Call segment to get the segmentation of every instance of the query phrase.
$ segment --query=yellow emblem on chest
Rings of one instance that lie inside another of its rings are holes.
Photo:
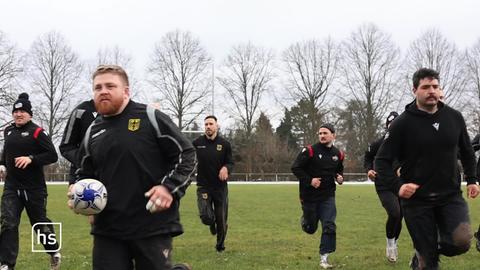
[[[135,131],[139,129],[140,127],[140,120],[142,119],[129,119],[128,126],[128,130],[133,131]]]
[[[217,151],[221,151],[222,149],[222,145],[218,144],[217,145],[217,149],[216,147]]]

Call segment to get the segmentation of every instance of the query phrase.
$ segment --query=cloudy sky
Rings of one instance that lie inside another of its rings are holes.
[[[329,35],[338,40],[345,38],[360,25],[365,22],[373,22],[383,30],[391,34],[394,41],[404,48],[423,31],[432,27],[438,28],[446,37],[456,42],[460,48],[470,46],[480,37],[480,1],[470,0],[441,1],[435,0],[408,0],[396,1],[374,0],[337,0],[333,1],[311,0],[206,0],[86,0],[80,1],[58,0],[17,0],[0,2],[0,29],[7,34],[11,41],[15,42],[23,49],[28,49],[33,40],[40,34],[53,30],[60,31],[83,58],[93,58],[99,47],[113,46],[117,45],[132,54],[139,66],[146,62],[155,42],[159,40],[166,32],[178,29],[192,31],[216,58],[221,58],[228,53],[230,47],[235,44],[248,41],[280,51],[293,42],[313,38],[323,38]]]
[[[400,1],[376,0],[223,0],[87,0],[80,1],[61,0],[2,0],[0,6],[0,30],[7,34],[8,38],[22,49],[27,50],[35,38],[44,33],[54,30],[61,32],[83,59],[93,59],[99,48],[118,46],[133,56],[138,74],[143,74],[146,63],[155,43],[166,33],[175,29],[188,30],[198,37],[217,62],[221,61],[232,45],[250,41],[254,44],[271,48],[278,53],[294,42],[315,38],[322,39],[329,36],[336,40],[343,39],[365,22],[373,22],[382,30],[391,34],[392,38],[402,49],[406,49],[411,41],[419,37],[422,32],[433,27],[437,29],[450,40],[454,42],[462,49],[472,45],[480,38],[480,1],[472,0],[439,1],[435,0],[404,0]]]

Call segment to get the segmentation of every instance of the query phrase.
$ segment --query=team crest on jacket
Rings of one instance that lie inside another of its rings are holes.
[[[322,154],[320,154],[318,155],[319,159],[322,159]]]
[[[223,146],[221,144],[217,144],[217,149],[216,147],[217,151],[221,151]]]
[[[30,134],[29,133],[27,130],[26,132],[22,132],[21,135],[21,136],[26,137]]]
[[[334,161],[338,161],[339,157],[338,159],[338,156],[334,155],[336,156],[332,156],[332,160]]]
[[[133,131],[135,131],[139,129],[140,127],[140,120],[142,119],[129,119],[128,126],[128,130]]]
[[[432,125],[438,132],[439,128],[439,123],[435,123]]]

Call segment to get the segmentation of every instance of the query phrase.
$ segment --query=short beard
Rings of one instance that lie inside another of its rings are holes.
[[[120,100],[120,102],[116,101],[114,101],[106,103],[99,102],[95,102],[95,106],[97,111],[100,115],[104,115],[109,116],[107,115],[112,115],[116,114],[121,107],[123,103],[123,100]]]

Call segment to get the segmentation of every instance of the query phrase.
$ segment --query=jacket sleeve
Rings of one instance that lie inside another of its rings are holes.
[[[89,149],[90,137],[90,132],[93,125],[87,129],[84,137],[81,142],[75,157],[75,163],[80,165],[75,173],[75,177],[70,178],[69,183],[70,185],[82,179],[89,178],[98,179],[96,175],[95,176],[95,171]]]
[[[168,173],[160,179],[158,179],[158,184],[161,184],[167,188],[178,199],[184,196],[186,190],[194,176],[197,164],[196,152],[191,142],[182,134],[180,130],[171,120],[167,115],[157,110],[147,107],[147,110],[152,110],[146,114],[155,119],[150,119],[151,122],[155,129],[159,145],[162,149],[162,152],[166,153],[166,160],[168,163]]]
[[[336,173],[343,176],[344,168],[344,164],[343,164],[345,157],[345,153],[343,151],[339,150],[339,156],[340,160]]]
[[[4,165],[4,166],[6,165],[5,158],[5,142],[4,140],[3,145],[0,157],[0,165]],[[5,131],[4,133],[3,136],[4,134],[3,138],[5,138]]]
[[[375,157],[374,164],[374,170],[378,173],[378,178],[382,180],[397,195],[402,184],[401,179],[395,174],[394,169],[395,166],[399,166],[397,161],[398,161],[399,150],[400,144],[399,140],[400,136],[400,121],[395,121],[397,122],[393,122],[386,134],[382,143]]]
[[[365,172],[368,172],[369,170],[373,170],[374,166],[374,161],[376,153],[378,149],[377,141],[375,141],[370,144],[365,152],[364,159],[364,165]]]
[[[225,163],[224,165],[227,169],[230,176],[233,171],[234,163],[232,155],[232,148],[230,143],[228,142],[226,142],[225,157]]]
[[[307,147],[304,147],[300,153],[298,155],[291,168],[292,173],[298,178],[301,184],[306,185],[310,185],[312,177],[306,170],[307,165],[310,158],[309,155],[309,151]]]
[[[39,133],[37,138],[36,139],[41,150],[37,153],[32,154],[33,159],[32,160],[32,164],[42,166],[54,163],[58,160],[58,156],[54,146],[50,138],[46,134],[43,130],[40,132]]]
[[[5,153],[4,148],[3,146],[2,151],[0,157],[0,165],[6,165],[5,160]]]
[[[473,138],[471,143],[472,143],[473,150],[476,152],[476,151],[480,150],[480,134],[478,134]]]
[[[82,118],[84,110],[80,110],[76,108],[71,114],[68,121],[63,134],[61,143],[59,147],[60,152],[64,158],[68,160],[71,163],[76,165],[77,150],[78,151],[84,135],[81,130],[81,126]]]
[[[477,176],[477,180],[480,179],[480,157],[477,162],[477,168],[476,166]]]
[[[459,146],[459,151],[462,164],[464,170],[465,178],[468,184],[476,184],[478,180],[476,176],[476,166],[475,162],[476,160],[474,151],[467,131],[465,122],[462,116],[460,114],[461,121],[459,121],[461,126],[461,131],[458,144]]]

